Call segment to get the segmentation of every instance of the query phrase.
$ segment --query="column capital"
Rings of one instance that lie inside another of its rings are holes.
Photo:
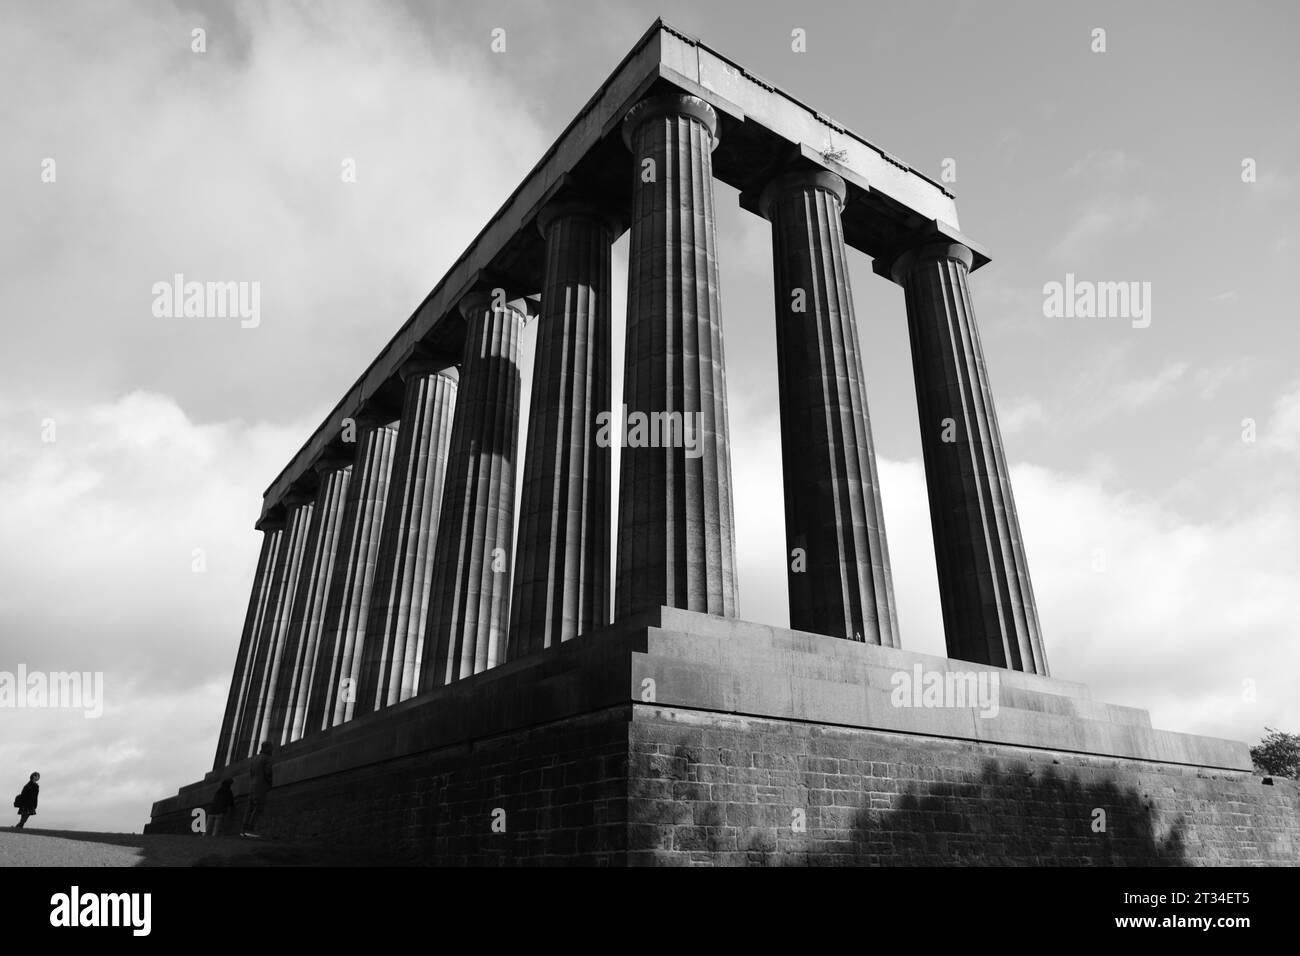
[[[518,297],[510,298],[502,308],[498,309],[494,304],[496,294],[492,291],[471,291],[461,298],[458,304],[458,308],[463,318],[467,321],[476,318],[489,311],[499,311],[512,312],[522,319],[527,319],[527,310],[513,304]]]
[[[913,266],[919,263],[947,258],[963,262],[968,271],[974,271],[992,260],[986,248],[965,236],[954,227],[939,220],[932,220],[903,237],[890,252],[877,256],[873,261],[873,272],[900,284]]]
[[[376,406],[365,405],[350,416],[355,423],[358,430],[363,431],[375,428],[388,426],[400,419],[400,412],[390,409],[380,408]]]
[[[281,530],[286,526],[286,516],[283,508],[277,505],[270,510],[255,523],[256,530],[268,533]]]
[[[769,212],[772,203],[791,192],[821,189],[835,196],[839,210],[842,212],[847,194],[847,187],[843,178],[830,171],[810,168],[802,170],[793,170],[777,175],[768,182],[761,191],[758,203],[758,208],[761,215],[770,220]]]
[[[315,499],[315,493],[295,484],[281,497],[281,503],[287,511],[291,511],[304,505],[313,503]]]
[[[560,219],[569,218],[580,218],[590,220],[605,226],[611,233],[611,240],[622,232],[626,226],[626,216],[618,211],[610,209],[593,201],[577,199],[551,200],[545,204],[536,217],[536,223],[539,234],[545,239],[551,226]]]
[[[417,349],[398,366],[397,373],[403,383],[414,377],[440,373],[454,380],[458,377],[457,359],[449,355]]]
[[[340,470],[352,466],[353,462],[353,456],[344,454],[340,452],[325,452],[312,465],[313,469],[317,475],[323,475],[329,472]]]
[[[711,149],[716,148],[719,141],[717,130],[718,121],[716,111],[703,99],[689,94],[664,94],[645,98],[632,107],[622,121],[622,139],[630,151],[634,132],[643,122],[654,117],[683,115],[698,119],[710,133]]]

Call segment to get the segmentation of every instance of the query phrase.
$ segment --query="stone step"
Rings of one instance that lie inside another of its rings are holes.
[[[652,627],[647,634],[646,651],[633,653],[631,688],[634,698],[644,700],[653,680],[653,700],[657,705],[813,722],[1048,749],[1239,770],[1251,770],[1248,748],[1239,742],[1152,729],[1145,711],[1092,701],[1089,697],[1037,691],[1013,684],[1000,689],[997,713],[974,706],[896,706],[890,679],[895,672],[880,666],[879,648],[841,642],[854,649],[832,657],[796,649],[800,642],[792,639],[782,650],[779,634],[768,644],[741,636],[734,630],[725,638],[708,634],[672,632]],[[965,669],[1005,675],[1010,672],[947,661],[934,671],[947,674]],[[891,659],[905,664],[904,652],[890,651]],[[910,655],[911,662],[944,660]]]

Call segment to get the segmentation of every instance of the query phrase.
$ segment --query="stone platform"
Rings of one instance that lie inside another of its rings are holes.
[[[1300,785],[1252,776],[1247,746],[1238,742],[1153,729],[1146,711],[1096,701],[1076,683],[683,611],[661,608],[544,652],[501,666],[284,747],[275,756],[275,782],[262,828],[268,835],[379,849],[425,864],[1113,864],[1300,863]],[[188,832],[191,808],[208,803],[221,777],[234,776],[242,815],[247,761],[213,773],[155,804],[147,832]]]

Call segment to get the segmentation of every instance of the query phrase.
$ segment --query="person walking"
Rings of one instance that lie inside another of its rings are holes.
[[[228,821],[229,813],[234,804],[233,781],[230,777],[221,782],[209,810],[209,824],[204,836],[213,837],[219,836],[224,824]]]
[[[257,838],[259,836],[253,829],[264,808],[267,795],[272,786],[272,744],[268,741],[263,741],[259,753],[254,759],[249,769],[250,781],[248,808],[243,823],[241,836]]]
[[[15,828],[22,829],[29,817],[36,814],[39,790],[39,784],[40,774],[34,771],[30,776],[28,781],[14,801],[14,805],[20,818],[19,822]]]

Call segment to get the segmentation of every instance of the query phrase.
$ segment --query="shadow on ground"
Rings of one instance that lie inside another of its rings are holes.
[[[0,867],[25,866],[266,867],[390,866],[395,860],[374,852],[354,849],[338,849],[323,845],[234,837],[203,838],[197,835],[102,833],[0,828]]]

